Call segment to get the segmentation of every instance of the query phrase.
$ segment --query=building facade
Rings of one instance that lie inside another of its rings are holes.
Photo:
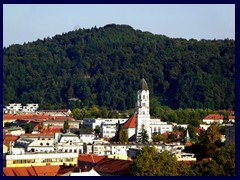
[[[140,86],[138,91],[137,92],[137,112],[136,131],[135,130],[136,137],[136,142],[138,142],[141,138],[141,134],[143,130],[146,130],[149,138],[148,140],[151,141],[151,133],[152,135],[150,124],[150,116],[149,97],[149,92],[147,83],[145,79],[143,77],[140,82]]]

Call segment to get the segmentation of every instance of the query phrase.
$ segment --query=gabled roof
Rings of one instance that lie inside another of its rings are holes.
[[[213,120],[211,119],[218,120],[222,119],[225,117],[219,114],[210,114],[203,118],[205,120],[210,119]]]
[[[56,176],[60,168],[60,166],[56,165],[57,166],[48,165],[46,166],[35,166],[33,167],[38,176]]]
[[[35,120],[39,121],[48,120],[63,121],[68,120],[74,120],[74,118],[67,116],[51,116],[47,114],[3,114],[3,120],[15,120],[19,119],[20,120]]]
[[[101,156],[94,154],[80,154],[78,158],[78,161],[87,162],[96,163],[100,161],[105,158],[107,157],[105,155]]]
[[[40,133],[36,134],[26,133],[24,134],[23,134],[19,137],[24,138],[40,138],[38,137],[43,138],[54,138],[54,133]]]
[[[4,135],[3,138],[4,138],[3,143],[5,145],[8,147],[9,147],[9,143],[12,142],[16,141],[19,137],[20,136],[18,136]]]
[[[36,172],[34,171],[33,167],[7,167],[9,168],[4,167],[3,170],[3,175],[6,176],[37,176]]]
[[[6,176],[56,176],[60,168],[60,166],[52,166],[48,165],[46,166],[39,166],[21,167],[4,167],[3,170],[3,175]]]
[[[136,113],[135,113],[123,124],[122,128],[125,129],[132,128],[136,128]]]
[[[100,172],[105,173],[117,175],[128,175],[130,170],[129,166],[130,166],[131,161],[129,160],[125,160],[115,159],[105,158],[98,162],[94,167],[95,170],[100,173]]]
[[[235,116],[228,116],[229,119],[235,119]]]

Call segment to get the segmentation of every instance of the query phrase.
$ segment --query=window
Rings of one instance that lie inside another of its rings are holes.
[[[143,99],[145,99],[145,95],[143,95]]]

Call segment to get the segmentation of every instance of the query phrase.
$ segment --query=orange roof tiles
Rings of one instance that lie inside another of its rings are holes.
[[[19,136],[18,136],[4,135],[3,138],[4,138],[3,143],[5,145],[8,147],[9,147],[9,143],[12,142],[13,142],[19,138]]]
[[[122,128],[126,129],[131,128],[136,128],[136,113],[135,113],[123,124]]]
[[[92,162],[96,163],[100,161],[106,157],[105,155],[101,156],[93,154],[80,154],[78,158],[78,161],[91,162]]]
[[[216,119],[214,120],[222,119],[225,117],[219,114],[210,114],[203,118],[204,119]]]
[[[36,120],[40,121],[47,120],[74,120],[74,118],[67,116],[52,116],[45,114],[18,114],[14,115],[10,114],[3,114],[3,120],[12,120],[16,119],[15,120],[19,119],[24,120]]]
[[[58,166],[52,166],[49,165],[45,166],[35,166],[33,167],[38,176],[56,176],[60,168],[60,166],[56,165]]]
[[[111,174],[120,175],[128,175],[130,169],[129,168],[131,161],[129,160],[122,160],[116,159],[104,158],[95,165],[94,168],[97,172],[107,173]]]
[[[27,134],[23,134],[19,137],[23,138],[36,137],[41,137],[39,138],[46,137],[54,137],[54,133],[41,133],[35,134],[25,133]]]
[[[21,167],[4,167],[3,170],[3,175],[6,176],[56,176],[60,168],[60,166],[52,166],[48,165],[46,166],[39,166]]]

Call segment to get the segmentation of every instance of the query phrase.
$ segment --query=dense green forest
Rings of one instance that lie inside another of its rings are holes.
[[[20,45],[12,45],[3,49],[3,67],[4,73],[3,80],[3,88],[4,106],[10,102],[31,103],[39,103],[41,109],[50,109],[68,107],[72,108],[81,107],[89,108],[95,105],[111,109],[124,110],[134,108],[136,103],[136,92],[139,86],[140,79],[143,74],[149,86],[150,94],[150,98],[160,103],[161,106],[167,106],[174,109],[199,108],[209,108],[214,110],[235,107],[235,41],[227,39],[223,40],[199,40],[192,39],[188,40],[180,38],[170,38],[163,35],[155,35],[149,32],[144,32],[134,29],[127,25],[119,25],[111,24],[100,28],[80,29],[54,36],[54,37],[27,43]]]

